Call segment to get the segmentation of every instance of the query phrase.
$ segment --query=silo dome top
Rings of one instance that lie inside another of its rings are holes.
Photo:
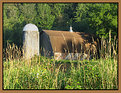
[[[37,26],[33,24],[29,23],[30,24],[26,24],[23,29],[23,31],[39,31]]]

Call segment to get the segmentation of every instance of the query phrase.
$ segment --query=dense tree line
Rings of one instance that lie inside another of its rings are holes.
[[[14,43],[21,47],[22,43],[22,31],[24,26],[28,23],[32,23],[38,26],[39,30],[44,29],[64,30],[69,30],[69,26],[72,25],[74,31],[81,32],[89,33],[94,34],[100,37],[108,38],[109,31],[110,29],[113,36],[116,35],[117,37],[118,29],[117,23],[118,11],[118,4],[116,3],[4,3],[3,8],[3,32],[4,47],[6,47],[6,43],[8,42],[10,43]]]

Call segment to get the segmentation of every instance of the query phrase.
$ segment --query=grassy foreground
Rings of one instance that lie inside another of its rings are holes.
[[[13,45],[8,45],[7,49],[4,52],[5,55],[3,60],[3,85],[4,89],[118,89],[118,68],[117,64],[118,60],[117,47],[117,41],[115,36],[114,38],[114,42],[111,42],[111,32],[110,34],[109,41],[107,41],[102,38],[101,42],[100,57],[99,59],[94,58],[91,60],[82,60],[84,61],[79,60],[75,61],[69,60],[55,61],[57,60],[47,58],[40,56],[36,56],[29,60],[26,60],[22,59],[21,52],[20,48],[16,47],[13,43]]]
[[[69,65],[68,65],[65,63],[64,62],[59,64],[60,65],[57,64],[58,62],[54,60],[45,58],[40,56],[41,57],[35,57],[30,60],[24,61],[15,60],[8,62],[4,62],[3,76],[4,82],[4,89],[116,89],[118,88],[117,79],[117,61],[114,61],[114,59],[110,59],[104,60],[105,59],[87,61],[83,62],[84,61],[78,61],[76,65],[74,65],[74,62],[67,62],[71,64]]]

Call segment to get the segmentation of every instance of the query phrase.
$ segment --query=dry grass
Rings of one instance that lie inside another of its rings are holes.
[[[9,43],[5,51],[4,52],[3,74],[4,89],[118,89],[118,78],[117,80],[118,70],[117,66],[118,58],[118,47],[118,42],[114,36],[114,41],[111,41],[111,32],[109,32],[109,40],[105,40],[103,37],[101,40],[101,48],[99,51],[100,55],[100,59],[97,59],[97,49],[93,47],[88,49],[88,55],[93,54],[93,58],[89,61],[89,56],[86,60],[80,60],[83,57],[83,59],[84,59],[84,56],[79,56],[78,60],[73,61],[72,59],[68,60],[58,61],[54,59],[50,59],[45,57],[39,56],[35,56],[32,58],[28,60],[24,60],[22,56],[23,52],[20,51],[23,50],[19,48],[14,44],[10,45]],[[63,65],[65,64],[70,64],[70,68],[68,67],[69,65]],[[86,53],[86,51],[85,50],[82,54]],[[59,64],[59,65],[56,64],[60,63]]]

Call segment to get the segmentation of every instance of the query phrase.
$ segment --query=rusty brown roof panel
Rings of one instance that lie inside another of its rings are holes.
[[[74,32],[64,31],[48,30],[42,30],[49,36],[52,46],[54,52],[59,52],[64,53],[65,51],[65,50],[72,53],[73,52],[74,52],[77,48],[78,52],[82,52],[81,51],[80,47],[81,49],[81,45],[85,40],[86,42],[86,39],[83,34],[85,33]]]
[[[79,32],[75,32],[63,31],[50,30],[42,30],[45,32],[50,36],[63,36],[64,34],[65,37],[69,37],[82,38]]]

